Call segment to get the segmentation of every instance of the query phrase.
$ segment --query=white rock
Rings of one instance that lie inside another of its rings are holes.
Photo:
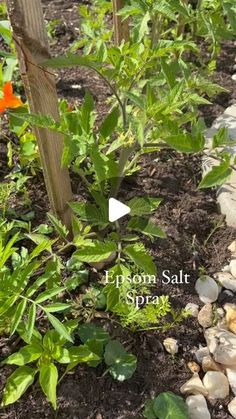
[[[234,366],[226,368],[226,372],[227,376],[232,392],[236,395],[236,366]]]
[[[163,342],[163,344],[167,352],[171,354],[171,355],[175,355],[178,351],[178,344],[177,340],[176,340],[172,338],[166,338]]]
[[[233,74],[232,76],[232,80],[236,81],[236,74]]]
[[[213,356],[216,362],[220,363],[221,364],[230,366],[232,365],[236,365],[236,335],[233,333],[223,329],[219,329],[219,331],[217,332],[215,337],[216,341],[216,347],[213,352]]]
[[[231,243],[228,247],[228,250],[232,253],[236,253],[236,240],[235,240],[232,242]]]
[[[231,272],[231,268],[230,265],[226,265],[222,268],[222,272],[229,272],[230,273]]]
[[[227,272],[221,272],[216,275],[218,280],[223,287],[234,292],[236,292],[236,280],[234,276],[231,273]]]
[[[231,260],[230,265],[231,270],[231,274],[236,278],[236,259],[232,259],[234,260]]]
[[[236,418],[236,397],[229,403],[228,408],[228,410],[230,414],[231,414],[233,418]]]
[[[205,304],[201,309],[198,314],[198,321],[200,325],[204,328],[208,328],[208,327],[212,326],[213,320],[213,313],[212,306],[209,302],[208,304]]]
[[[194,317],[198,317],[199,307],[197,304],[192,303],[188,303],[185,307],[185,311],[186,310],[191,313],[192,316]]]
[[[186,403],[188,407],[189,414],[189,418],[192,419],[211,419],[211,418],[207,405],[205,398],[201,395],[192,395],[194,396],[190,396],[186,399]]]
[[[205,396],[209,395],[208,394],[208,391],[207,391],[197,373],[196,373],[194,374],[193,374],[192,378],[188,380],[185,384],[181,386],[180,391],[183,394],[201,394]]]
[[[213,371],[219,371],[223,372],[223,366],[220,364],[216,363],[210,355],[205,357],[204,356],[202,363],[202,368],[204,372]]]
[[[195,355],[198,362],[198,363],[202,364],[203,358],[210,355],[210,353],[208,347],[201,347],[196,351]]]
[[[229,394],[229,383],[227,378],[222,372],[214,371],[208,371],[205,375],[203,379],[203,383],[205,387],[208,392],[208,397],[211,399],[222,399],[226,398]]]
[[[206,304],[215,302],[217,300],[220,290],[220,288],[214,279],[208,276],[201,276],[197,281],[196,280],[195,289],[199,296],[200,300]]]
[[[217,327],[213,327],[206,330],[205,331],[204,336],[206,340],[208,349],[209,349],[210,353],[214,353],[214,352],[217,348],[218,343],[217,336],[216,338],[218,331],[219,333],[219,328]]]

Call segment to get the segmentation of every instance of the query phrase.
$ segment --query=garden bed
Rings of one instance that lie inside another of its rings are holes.
[[[174,309],[181,309],[191,302],[200,304],[194,288],[194,284],[199,275],[199,269],[204,267],[207,274],[212,275],[223,267],[229,259],[228,245],[236,238],[236,231],[226,226],[224,219],[218,210],[215,191],[209,190],[200,191],[197,187],[201,177],[201,156],[187,157],[169,150],[142,158],[141,171],[125,180],[119,198],[124,202],[140,194],[157,196],[163,199],[162,203],[155,213],[154,218],[166,233],[167,239],[158,239],[153,243],[146,238],[145,245],[149,250],[157,266],[159,276],[165,270],[169,270],[173,276],[181,270],[190,275],[190,284],[180,285],[158,285],[155,291],[159,294],[169,295]],[[65,377],[58,389],[58,418],[99,419],[139,419],[146,400],[164,391],[172,391],[178,394],[181,386],[192,375],[186,364],[194,359],[193,351],[204,341],[203,332],[196,319],[190,317],[165,333],[156,330],[132,333],[120,327],[113,317],[95,321],[107,329],[113,338],[118,338],[138,359],[137,370],[131,379],[123,383],[116,383],[109,375],[104,375],[102,368],[93,369],[81,365]],[[104,85],[92,71],[77,68],[61,71],[58,76],[57,86],[60,98],[65,97],[72,105],[74,100],[82,102],[86,89],[91,90],[95,98],[97,108],[100,116],[105,115],[107,110],[106,100],[110,93]],[[234,41],[224,42],[221,54],[218,58],[215,81],[230,91],[218,95],[211,106],[201,106],[201,112],[208,126],[229,106],[236,102],[236,83],[232,79],[235,51]],[[80,1],[52,1],[44,0],[46,20],[59,19],[52,51],[57,54],[65,51],[78,35],[76,9]],[[31,391],[12,407],[4,408],[0,414],[1,419],[26,418],[53,418],[55,415],[36,384]],[[32,225],[46,222],[48,203],[42,175],[30,178],[27,185],[31,202],[31,209],[36,213]],[[213,419],[231,419],[227,409],[227,399],[209,406]],[[162,343],[165,337],[175,337],[179,343],[179,351],[174,359],[164,351]],[[6,162],[6,145],[1,137],[0,159],[0,175],[2,179],[9,171]],[[73,176],[73,191],[78,201],[87,196],[80,179]],[[14,341],[0,338],[0,357],[13,350]],[[11,368],[5,367],[1,369],[0,388],[2,389]],[[16,211],[23,211],[16,201],[14,205]],[[225,298],[224,302],[232,302],[232,297]]]

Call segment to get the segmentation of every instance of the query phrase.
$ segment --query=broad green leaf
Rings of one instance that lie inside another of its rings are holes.
[[[130,92],[126,92],[125,95],[127,98],[139,108],[144,111],[145,109],[145,101],[143,97],[139,97],[134,94]]]
[[[59,321],[56,317],[51,314],[47,312],[46,314],[47,314],[48,319],[51,324],[59,334],[62,337],[70,342],[74,343],[73,342],[73,340],[70,334],[64,324]]]
[[[46,238],[40,242],[34,249],[30,254],[29,259],[30,257],[30,261],[31,260],[37,257],[42,253],[45,251],[49,251],[50,253],[51,245],[55,242],[47,238]]]
[[[84,324],[78,327],[78,334],[82,342],[85,343],[89,340],[93,340],[93,339],[101,341],[106,342],[109,340],[109,334],[102,328],[91,323],[89,324]]]
[[[90,225],[97,226],[104,226],[108,224],[109,223],[108,219],[104,218],[103,214],[102,214],[101,210],[94,205],[90,204],[78,203],[70,203],[70,206],[75,213],[83,220],[88,222]]]
[[[117,125],[120,112],[118,106],[111,111],[111,112],[105,119],[101,125],[100,130],[100,132],[103,138],[105,138],[110,137]]]
[[[134,197],[136,198],[133,198],[129,201],[127,203],[131,210],[130,215],[133,216],[139,216],[148,215],[152,212],[157,209],[162,201],[162,199],[158,198],[151,198],[147,197],[143,198],[139,197]]]
[[[49,220],[60,237],[66,240],[69,233],[69,232],[65,226],[64,226],[60,220],[59,220],[53,215],[49,213],[47,213]]]
[[[37,344],[32,344],[24,347],[18,351],[18,352],[11,355],[6,359],[5,363],[11,365],[23,366],[36,360],[39,359],[43,352],[43,349],[41,345]]]
[[[147,252],[143,245],[135,244],[134,245],[130,245],[125,247],[123,251],[126,256],[137,266],[143,270],[143,273],[151,275],[155,275],[156,273],[156,267],[151,257]]]
[[[224,184],[232,174],[232,170],[229,166],[229,162],[224,161],[217,166],[213,167],[203,178],[199,185],[199,188],[208,188]]]
[[[40,294],[35,300],[36,305],[37,304],[40,304],[45,301],[50,299],[64,291],[65,291],[65,287],[54,287],[54,288],[47,290]]]
[[[110,341],[106,346],[105,350],[104,359],[106,363],[109,367],[109,371],[113,378],[119,381],[123,381],[127,379],[131,378],[135,371],[137,366],[137,358],[132,354],[127,353],[124,348],[122,344],[118,341]]]
[[[48,364],[43,364],[40,366],[39,375],[39,379],[40,385],[49,402],[51,403],[55,411],[57,407],[57,397],[56,392],[58,381],[58,372],[56,366],[52,363]]]
[[[170,146],[178,151],[186,153],[196,153],[202,151],[204,147],[205,142],[204,138],[200,135],[196,137],[195,137],[190,134],[178,134],[176,135],[172,135],[168,137],[164,138],[164,141]]]
[[[26,298],[25,300],[24,298],[18,305],[16,308],[14,316],[12,322],[10,332],[11,335],[13,335],[17,328],[21,320],[26,308],[27,302]]]
[[[69,54],[64,55],[49,59],[40,64],[42,65],[42,66],[54,68],[64,68],[74,66],[82,66],[90,68],[98,68],[102,66],[102,64],[100,64],[95,61],[93,56],[87,57],[82,57],[81,55],[73,54],[69,53]]]
[[[3,405],[6,406],[15,403],[26,391],[30,385],[34,382],[34,378],[37,371],[38,370],[25,366],[23,366],[16,369],[7,380],[3,395]]]
[[[132,218],[129,222],[127,228],[130,230],[132,230],[140,232],[145,235],[152,237],[156,237],[165,238],[166,236],[163,230],[149,220],[138,218]]]
[[[117,245],[113,242],[105,241],[107,242],[93,241],[91,244],[85,247],[80,249],[74,253],[74,257],[75,255],[77,257],[79,261],[89,263],[98,262],[103,261],[109,258],[113,253],[117,251]]]
[[[70,348],[69,347],[69,351],[71,359],[71,363],[85,363],[93,361],[99,361],[100,359],[100,357],[96,354],[91,351],[91,349],[85,345],[82,345],[78,346],[74,346]]]
[[[180,397],[171,392],[167,392],[159,394],[159,396],[155,398],[153,406],[153,409],[155,413],[159,419],[189,419],[188,409],[186,404],[184,400]]]
[[[153,400],[149,400],[145,405],[145,410],[144,408],[143,414],[144,418],[149,419],[157,419],[157,417],[153,409],[154,403],[154,401]]]
[[[99,151],[98,146],[94,144],[94,145],[91,146],[90,151],[90,156],[93,167],[98,181],[100,185],[106,180],[106,160],[107,158]]]

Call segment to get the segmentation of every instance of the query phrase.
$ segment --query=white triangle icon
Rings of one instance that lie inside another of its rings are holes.
[[[116,221],[126,215],[130,213],[131,209],[128,206],[113,198],[110,198],[109,201],[109,221],[112,222]]]

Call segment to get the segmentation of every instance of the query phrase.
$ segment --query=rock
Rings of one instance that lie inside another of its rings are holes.
[[[206,401],[203,395],[195,395],[187,397],[186,401],[187,407],[188,405],[189,417],[191,419],[211,419],[210,413],[208,409]]]
[[[204,328],[208,328],[208,327],[212,326],[213,320],[213,313],[212,306],[209,302],[208,304],[204,305],[200,311],[198,315],[198,321],[200,325]]]
[[[236,418],[236,397],[229,403],[228,408],[228,410],[232,417],[235,418]]]
[[[205,396],[209,395],[208,394],[208,391],[207,391],[197,373],[195,373],[190,380],[189,380],[180,388],[180,392],[183,394],[201,394]]]
[[[217,347],[217,336],[216,338],[218,331],[219,333],[219,328],[217,327],[213,327],[206,330],[205,329],[204,336],[206,340],[208,349],[209,349],[210,353],[214,353]]]
[[[226,289],[231,291],[236,292],[236,280],[234,276],[231,273],[227,272],[220,272],[216,274],[216,276],[221,285]]]
[[[221,364],[217,364],[214,360],[209,354],[208,356],[204,357],[202,361],[202,368],[204,372],[213,371],[219,371],[223,372],[223,368]]]
[[[198,317],[199,307],[197,304],[192,303],[188,303],[185,307],[185,311],[186,310],[191,313],[192,316],[194,317]]]
[[[216,371],[208,371],[205,375],[203,379],[203,383],[205,387],[208,392],[208,397],[211,399],[222,399],[226,398],[229,394],[229,383],[227,378],[222,372]]]
[[[198,363],[202,364],[203,358],[210,355],[209,349],[206,347],[201,347],[196,351],[195,355],[198,362]]]
[[[166,338],[163,342],[163,344],[167,352],[171,354],[171,355],[175,355],[178,351],[178,344],[177,340],[176,340],[172,338]]]
[[[227,328],[232,332],[235,334],[236,334],[236,305],[228,303],[226,304],[225,304],[224,308],[226,312],[226,320]]]
[[[218,318],[221,318],[222,319],[225,315],[224,309],[222,308],[217,308],[216,311]]]
[[[200,371],[200,367],[196,362],[192,361],[189,361],[187,365],[189,369],[192,373],[198,373]]]
[[[234,366],[226,368],[226,373],[231,389],[235,396],[236,394],[236,366]]]
[[[236,81],[236,74],[233,74],[232,76],[232,80],[235,81]]]
[[[231,270],[231,274],[236,278],[236,259],[232,259],[234,260],[231,260],[230,265]]]
[[[214,360],[219,363],[225,365],[236,365],[236,335],[224,329],[219,329],[215,336],[216,343],[215,341],[214,343],[215,347],[213,351],[211,351],[212,347],[210,350],[213,354]]]
[[[230,273],[231,272],[231,268],[230,265],[226,265],[222,268],[222,272],[229,272]]]
[[[228,247],[228,249],[230,252],[234,254],[235,252],[236,254],[236,240],[234,240]]]
[[[202,276],[197,280],[195,285],[195,289],[199,296],[200,300],[206,304],[215,302],[217,299],[219,294],[220,288],[214,279],[208,276],[203,275],[205,276]]]

